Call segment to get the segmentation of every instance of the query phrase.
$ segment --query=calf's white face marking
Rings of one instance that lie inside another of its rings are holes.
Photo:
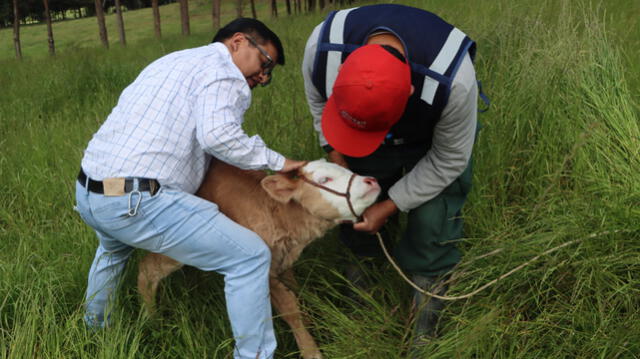
[[[303,182],[302,185],[304,195],[299,198],[300,203],[308,209],[312,213],[316,212],[327,219],[327,213],[332,212],[330,219],[338,221],[356,220],[350,209],[346,198]],[[346,193],[347,191],[349,180],[353,172],[336,164],[322,160],[311,161],[301,169],[301,172],[310,180],[340,193]],[[350,200],[354,210],[358,216],[368,207],[373,204],[380,192],[380,187],[374,178],[356,175],[349,190],[350,194]],[[313,201],[324,203],[319,205]],[[317,193],[316,195],[310,195],[310,193]],[[318,193],[321,201],[318,201]],[[333,208],[333,212],[328,210]]]

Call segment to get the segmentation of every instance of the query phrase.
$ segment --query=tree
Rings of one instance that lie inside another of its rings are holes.
[[[286,5],[287,15],[291,15],[291,0],[286,0]]]
[[[49,1],[47,0],[43,0],[44,10],[44,15],[47,26],[49,55],[54,56],[55,54],[55,49],[53,33],[52,27],[51,16],[49,8]]]
[[[237,0],[236,7],[237,17],[242,17],[243,15],[243,5],[242,0]]]
[[[254,19],[257,19],[257,14],[255,6],[255,0],[250,0],[251,9],[252,11],[252,15]]]
[[[277,18],[278,15],[277,10],[277,1],[275,0],[271,0],[271,14],[273,18]]]
[[[182,31],[182,35],[190,35],[189,13],[188,6],[188,0],[179,0],[180,2],[180,11],[181,17]]]
[[[115,4],[117,23],[118,27],[120,44],[123,46],[126,46],[126,40],[125,35],[124,22],[122,14],[120,0],[115,0]]]
[[[154,21],[154,33],[156,38],[161,38],[161,31],[160,14],[158,0],[152,0],[152,9]]]
[[[102,43],[105,48],[109,48],[109,44],[106,25],[105,22],[104,11],[102,5],[101,0],[94,0],[95,5],[96,15],[98,23],[99,28],[99,32],[100,38]]]
[[[20,60],[22,59],[21,47],[20,43],[19,30],[19,21],[20,19],[18,5],[18,0],[13,0],[13,11],[14,15],[13,24],[14,44],[16,56],[17,59]]]
[[[219,29],[221,25],[220,20],[221,0],[213,0],[212,12],[212,16],[214,29]]]

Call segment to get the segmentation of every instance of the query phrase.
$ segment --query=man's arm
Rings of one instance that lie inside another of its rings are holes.
[[[310,111],[313,118],[313,122],[314,128],[317,132],[320,145],[324,147],[328,144],[322,133],[321,122],[322,113],[326,104],[326,101],[322,95],[317,90],[312,81],[313,68],[320,31],[323,23],[321,23],[315,27],[307,41],[305,48],[302,66],[302,71],[305,89],[305,94]]]
[[[268,168],[275,171],[283,170],[285,166],[285,157],[267,147],[263,140],[257,135],[249,137],[242,128],[243,116],[250,103],[250,91],[244,79],[229,76],[218,79],[204,87],[195,100],[193,115],[196,119],[196,137],[203,150],[217,158],[243,169],[261,169]]]
[[[321,121],[322,113],[326,104],[325,100],[320,94],[312,82],[313,67],[314,63],[319,35],[323,23],[319,23],[314,29],[308,40],[306,45],[303,59],[302,70],[305,88],[305,94],[313,120],[314,128],[318,136],[319,143],[327,153],[330,161],[344,167],[348,167],[343,155],[332,149],[326,140],[322,132],[321,125]]]
[[[385,224],[388,218],[400,210],[407,211],[417,207],[435,197],[463,173],[468,164],[475,137],[477,122],[477,89],[475,72],[468,54],[455,77],[449,101],[443,112],[442,117],[435,128],[432,147],[413,169],[392,186],[389,191],[389,199],[377,203],[368,208],[362,215],[364,221],[354,224],[354,229],[370,233],[375,233]]]
[[[477,122],[477,96],[478,92],[475,73],[470,57],[466,55],[454,79],[448,104],[443,111],[442,117],[436,125],[434,131],[432,147],[413,169],[389,189],[389,196],[400,210],[407,211],[417,207],[435,197],[461,175],[469,163],[475,138]]]

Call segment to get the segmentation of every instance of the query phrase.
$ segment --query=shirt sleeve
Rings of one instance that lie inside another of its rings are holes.
[[[302,66],[302,71],[304,82],[306,99],[313,119],[313,125],[318,137],[320,145],[323,146],[327,145],[328,143],[322,133],[321,124],[322,113],[326,104],[326,101],[317,90],[312,81],[313,68],[319,36],[323,23],[319,23],[314,29],[307,41],[305,48]]]
[[[435,126],[432,146],[425,156],[415,165],[413,169],[392,186],[389,191],[389,196],[401,211],[408,211],[434,198],[459,177],[466,168],[471,157],[472,149],[474,143],[477,123],[477,96],[478,92],[474,67],[467,53],[454,79],[448,103],[444,109],[441,118]]]
[[[204,86],[202,90],[197,96],[194,109],[196,121],[196,138],[203,150],[215,157],[228,163],[243,169],[270,169],[276,171],[281,170],[284,166],[285,158],[279,153],[268,148],[262,139],[257,135],[249,137],[241,126],[244,118],[244,114],[251,102],[250,90],[244,79],[230,76],[222,76]]]

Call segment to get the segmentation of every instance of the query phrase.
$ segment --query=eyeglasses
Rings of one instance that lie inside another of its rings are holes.
[[[268,77],[266,82],[261,83],[262,87],[268,85],[271,81],[274,62],[273,58],[269,54],[265,49],[256,42],[254,38],[246,34],[244,34],[248,41],[250,42],[252,46],[256,47],[259,51],[267,60],[261,63],[261,67],[263,70],[263,74]]]

